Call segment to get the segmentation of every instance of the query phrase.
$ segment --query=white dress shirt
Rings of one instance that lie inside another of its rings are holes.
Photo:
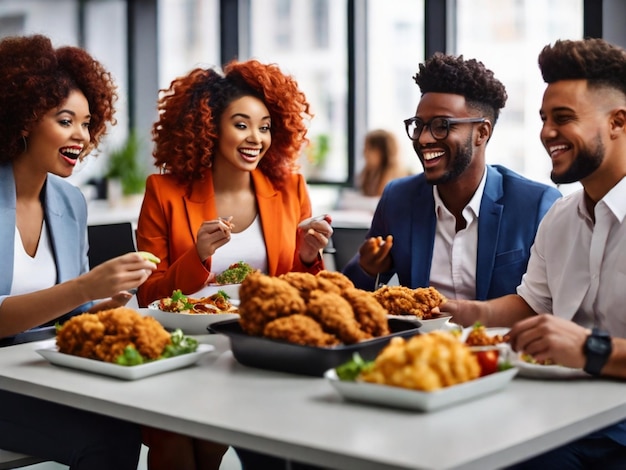
[[[444,205],[436,186],[432,187],[435,201],[435,210],[437,222],[430,276],[430,285],[435,288],[446,297],[452,299],[476,299],[476,275],[478,236],[478,220],[482,198],[486,180],[486,170],[472,198],[462,212],[467,226],[463,229],[456,232],[456,220],[454,216]]]
[[[540,224],[531,253],[527,270],[517,291],[537,313],[550,313],[573,321],[588,328],[595,326],[608,330],[612,336],[626,337],[626,225],[624,221],[626,214],[626,178],[624,178],[594,206],[595,224],[587,211],[582,190],[562,198],[553,205]]]
[[[15,227],[13,276],[10,295],[26,294],[51,287],[56,284],[57,274],[56,266],[46,224],[44,220],[42,227],[41,233],[35,256],[32,257],[25,251],[21,236],[17,227]]]
[[[258,213],[252,224],[240,233],[231,233],[231,240],[227,243],[218,249],[212,257],[211,264],[212,273],[218,274],[228,269],[231,264],[242,261],[259,270],[264,273],[268,272],[267,252],[259,216]]]

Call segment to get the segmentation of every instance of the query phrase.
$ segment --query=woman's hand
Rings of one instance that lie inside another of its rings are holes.
[[[215,220],[207,221],[203,222],[197,233],[197,240],[196,247],[199,257],[203,262],[214,254],[216,250],[230,241],[231,237],[231,232],[235,225],[231,221],[233,216],[226,218],[219,218]]]
[[[131,252],[104,262],[76,279],[80,286],[81,291],[87,296],[86,301],[91,301],[110,297],[115,299],[114,301],[118,303],[128,295],[122,292],[136,288],[142,284],[156,268],[156,264],[147,260],[140,254],[136,252]]]
[[[392,267],[392,262],[390,254],[391,247],[393,246],[393,238],[390,234],[384,240],[381,236],[368,238],[359,249],[360,258],[359,263],[362,269],[371,276],[389,271]]]
[[[301,239],[300,250],[299,255],[302,262],[306,265],[310,265],[314,263],[318,256],[321,250],[327,246],[332,235],[333,230],[330,224],[332,220],[329,215],[324,215],[323,219],[317,218],[313,218],[309,221],[302,221],[298,227],[298,235]]]

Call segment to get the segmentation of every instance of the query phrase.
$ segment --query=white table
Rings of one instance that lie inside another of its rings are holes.
[[[0,388],[179,432],[320,465],[349,469],[485,469],[502,467],[557,446],[584,434],[626,418],[625,384],[618,382],[589,380],[565,382],[516,379],[504,390],[477,400],[432,413],[411,412],[344,402],[324,379],[278,373],[248,368],[237,363],[229,349],[228,339],[220,335],[205,335],[200,340],[216,345],[216,351],[192,367],[130,382],[58,367],[48,363],[34,351],[45,343],[30,343],[0,349]]]

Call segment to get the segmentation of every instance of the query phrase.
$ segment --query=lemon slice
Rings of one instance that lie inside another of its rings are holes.
[[[156,264],[160,263],[160,258],[149,252],[145,251],[138,251],[138,255],[139,253],[143,258]]]

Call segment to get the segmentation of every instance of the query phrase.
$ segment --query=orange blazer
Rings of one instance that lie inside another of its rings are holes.
[[[137,292],[139,306],[145,306],[155,300],[170,296],[175,288],[187,293],[195,292],[206,286],[211,268],[210,258],[203,263],[196,252],[197,231],[203,221],[217,219],[212,173],[209,169],[202,180],[194,183],[191,194],[187,194],[187,188],[169,174],[153,174],[148,177],[136,233],[138,250],[151,252],[162,259],[157,268]],[[311,215],[311,205],[305,180],[301,174],[293,174],[281,190],[276,189],[260,170],[256,168],[252,175],[260,219],[266,245],[269,275],[275,276],[292,271],[316,273],[325,268],[321,257],[311,266],[303,265],[299,257],[299,242],[297,223]]]

